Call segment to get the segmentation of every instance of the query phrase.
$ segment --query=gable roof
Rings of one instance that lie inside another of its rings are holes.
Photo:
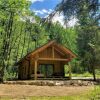
[[[28,57],[30,57],[32,54],[32,56],[35,55],[35,54],[40,52],[44,50],[48,47],[54,44],[55,46],[67,54],[70,54],[71,57],[74,58],[77,56],[69,49],[65,47],[60,44],[59,44],[55,42],[57,41],[53,40],[51,41],[50,41],[44,45],[36,49],[29,53],[25,56],[19,61],[16,63],[20,63],[21,62]]]

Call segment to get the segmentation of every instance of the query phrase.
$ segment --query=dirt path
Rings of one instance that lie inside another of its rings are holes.
[[[88,86],[72,87],[58,86],[39,86],[25,85],[14,85],[0,84],[0,97],[5,96],[16,97],[20,97],[25,96],[23,97],[30,96],[62,96],[73,95],[83,93],[93,88],[89,86],[87,87]]]

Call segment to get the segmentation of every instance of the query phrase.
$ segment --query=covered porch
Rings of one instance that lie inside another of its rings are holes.
[[[36,80],[39,79],[55,79],[53,80],[58,79],[71,79],[71,67],[67,61],[65,60],[67,59],[52,59],[52,60],[49,58],[50,59],[46,58],[48,59],[42,58],[38,60],[35,60],[33,63],[33,65],[34,65],[30,71],[30,75],[29,78],[32,79]],[[67,65],[69,70],[69,76],[65,76],[65,67],[63,66]]]

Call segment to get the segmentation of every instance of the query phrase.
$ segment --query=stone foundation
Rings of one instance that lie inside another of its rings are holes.
[[[69,80],[63,81],[49,80],[28,80],[30,81],[26,80],[28,81],[5,81],[4,84],[15,84],[26,85],[30,85],[43,86],[87,86],[99,84],[97,82],[91,81],[77,80]]]

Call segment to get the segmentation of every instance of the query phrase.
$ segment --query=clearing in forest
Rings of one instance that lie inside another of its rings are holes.
[[[0,97],[6,97],[6,96],[14,98],[24,97],[35,96],[63,96],[76,95],[84,93],[89,91],[93,89],[93,87],[91,86],[76,86],[78,87],[72,86],[69,87],[65,86],[41,86],[25,85],[14,85],[0,84]]]

